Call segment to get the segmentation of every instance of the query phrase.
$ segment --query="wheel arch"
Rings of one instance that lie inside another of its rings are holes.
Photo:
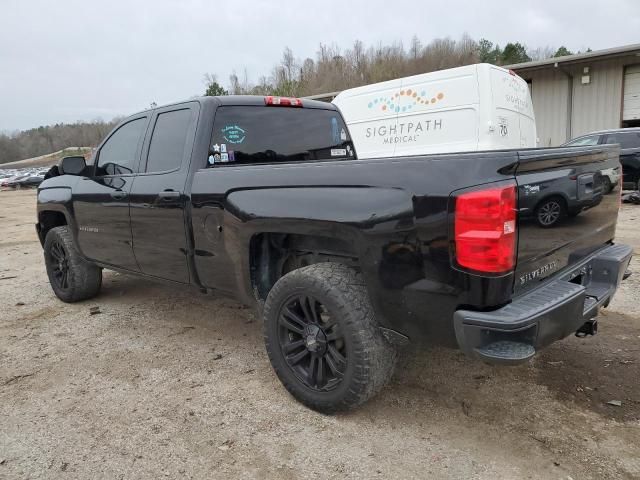
[[[229,193],[225,203],[225,239],[229,256],[238,260],[237,283],[240,287],[241,301],[262,303],[275,281],[293,265],[288,260],[292,253],[307,260],[297,265],[301,266],[328,261],[345,264],[364,270],[369,267],[370,272],[362,271],[369,279],[377,274],[376,267],[382,260],[384,245],[395,242],[404,242],[415,235],[413,196],[402,189],[352,186],[336,187],[301,186],[240,190]]]
[[[265,300],[270,290],[280,278],[291,271],[311,265],[325,262],[340,263],[358,270],[359,264],[359,255],[352,243],[345,239],[320,235],[282,232],[261,232],[253,235],[249,242],[249,266],[251,286],[255,298],[260,302]]]
[[[69,221],[65,212],[51,209],[52,210],[42,210],[38,212],[38,217],[37,232],[41,245],[44,246],[44,242],[47,234],[50,230],[56,227],[69,225]]]
[[[57,186],[50,188],[43,188],[38,190],[37,199],[37,220],[36,228],[41,245],[44,245],[47,233],[54,227],[69,225],[75,238],[75,222],[71,213],[72,203],[72,192],[70,187],[61,187]],[[55,177],[55,179],[62,177]]]

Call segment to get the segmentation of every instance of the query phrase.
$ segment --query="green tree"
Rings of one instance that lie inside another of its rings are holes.
[[[228,91],[223,88],[217,81],[217,77],[212,74],[206,74],[204,79],[206,88],[204,96],[219,96],[228,95]]]
[[[500,63],[500,59],[502,55],[502,51],[498,45],[494,46],[493,42],[483,38],[478,43],[478,58],[481,63],[487,63],[496,64]]]
[[[504,48],[502,52],[500,60],[503,65],[515,64],[527,62],[531,60],[531,59],[527,53],[526,47],[518,42],[514,43],[507,43]]]
[[[553,56],[556,57],[566,56],[569,55],[573,55],[573,53],[564,46],[560,46],[562,47],[559,47]]]

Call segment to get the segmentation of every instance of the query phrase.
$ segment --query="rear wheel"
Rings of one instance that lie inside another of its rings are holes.
[[[396,351],[381,334],[361,276],[347,266],[333,263],[321,263],[295,270],[282,277],[271,290],[266,300],[264,312],[264,329],[266,348],[274,370],[285,387],[296,399],[311,408],[323,412],[345,410],[360,405],[377,393],[392,375],[396,357]]]
[[[97,295],[101,287],[102,277],[102,270],[95,265],[83,259],[75,246],[71,232],[68,226],[52,228],[46,235],[44,246],[44,255],[47,272],[52,289],[58,298],[65,302],[71,303],[91,298]]]
[[[536,209],[536,219],[539,225],[544,228],[549,228],[558,224],[561,219],[566,213],[566,207],[564,201],[558,197],[552,197],[542,201]]]

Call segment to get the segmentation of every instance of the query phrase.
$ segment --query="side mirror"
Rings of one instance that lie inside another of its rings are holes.
[[[82,173],[86,167],[86,163],[83,156],[72,156],[68,157],[64,157],[61,162],[59,169],[61,174],[78,175]]]

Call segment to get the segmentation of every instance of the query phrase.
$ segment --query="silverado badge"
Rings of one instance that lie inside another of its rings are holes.
[[[543,277],[548,273],[556,269],[558,265],[558,261],[553,261],[543,266],[531,271],[524,274],[519,277],[520,285],[523,285],[528,282],[537,278]]]

